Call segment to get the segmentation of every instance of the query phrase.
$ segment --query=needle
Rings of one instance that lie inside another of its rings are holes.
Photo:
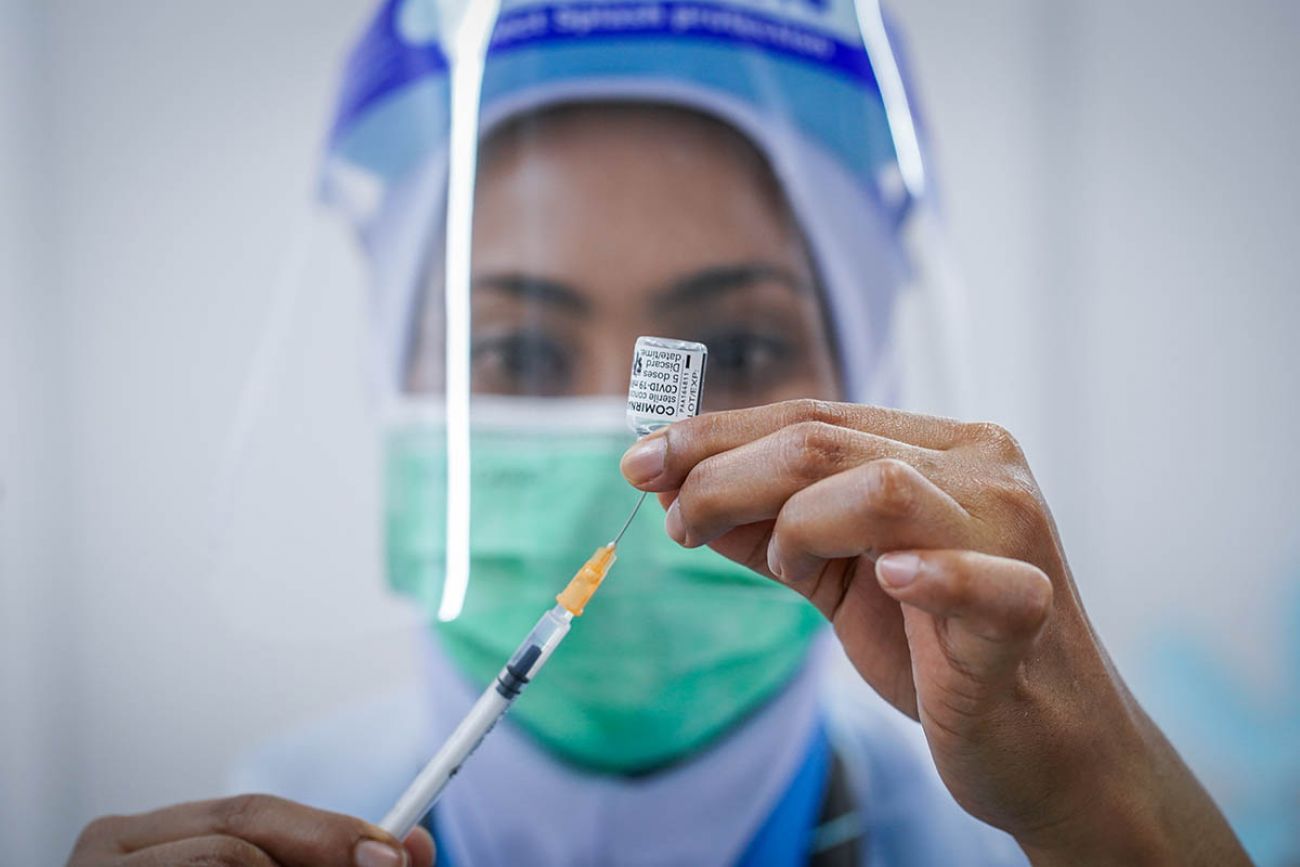
[[[403,838],[433,806],[446,786],[546,661],[569,630],[572,620],[582,615],[585,606],[599,587],[616,559],[615,549],[646,498],[642,493],[617,536],[609,543],[598,548],[558,596],[556,606],[544,614],[498,675],[495,682],[487,688],[441,748],[424,768],[382,821],[381,826],[399,839]]]
[[[647,496],[648,492],[642,492],[640,496],[637,500],[631,512],[619,532],[609,544],[616,547],[634,519]]]

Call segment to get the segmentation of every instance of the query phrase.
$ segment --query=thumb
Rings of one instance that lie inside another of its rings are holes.
[[[1053,594],[1051,582],[1043,571],[1026,562],[963,550],[895,551],[877,558],[876,576],[883,591],[903,605],[918,609],[942,621],[942,647],[951,665],[982,684],[999,681],[1013,672],[1043,628],[1050,611]]]
[[[431,867],[435,864],[436,856],[434,842],[431,836],[423,827],[417,826],[403,841],[411,867]]]

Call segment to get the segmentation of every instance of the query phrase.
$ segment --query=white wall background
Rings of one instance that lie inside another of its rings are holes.
[[[67,479],[60,469],[55,419],[65,406],[62,393],[52,387],[61,381],[61,360],[45,341],[54,332],[53,306],[37,276],[48,246],[37,226],[43,215],[37,194],[42,131],[36,121],[40,84],[31,37],[38,24],[31,6],[0,1],[0,853],[4,863],[37,863],[37,848],[67,834],[67,816],[59,817],[58,808],[69,808],[76,777],[65,761],[64,749],[75,742],[77,726],[58,709],[73,695],[68,676],[78,656],[73,647],[57,640],[57,624],[69,577],[63,540],[58,537],[55,509]]]
[[[1294,336],[1300,310],[1300,172],[1294,161],[1300,141],[1299,5],[1263,0],[1215,7],[1162,0],[1068,4],[1005,2],[974,5],[911,0],[901,6],[931,112],[953,228],[977,306],[983,412],[1004,421],[1026,441],[1071,544],[1075,570],[1106,636],[1115,643],[1134,643],[1170,605],[1215,633],[1271,623],[1275,601],[1247,588],[1297,562],[1299,508],[1291,495],[1300,476],[1294,449],[1300,427],[1300,356]],[[1261,637],[1227,642],[1265,680],[1286,675]]]
[[[286,249],[297,232],[341,54],[370,7],[361,0],[282,0],[276,3],[0,0],[0,724],[0,862],[53,863],[88,817],[217,792],[228,763],[265,734],[395,683],[410,673],[410,617],[384,596],[377,570],[377,496],[354,264],[329,243],[315,243],[292,333],[269,368],[274,373],[235,484],[231,515],[213,557],[211,494]],[[1294,587],[1298,556],[1300,308],[1300,99],[1300,6],[1280,0],[1244,0],[1211,8],[1165,0],[1047,4],[1016,0],[969,4],[897,0],[937,142],[953,235],[975,298],[979,411],[1020,434],[1057,513],[1085,599],[1121,666],[1159,716],[1162,688],[1142,668],[1154,635],[1189,628],[1243,680],[1245,694],[1265,708],[1297,683],[1283,656],[1285,587]],[[1193,755],[1220,794],[1240,794],[1228,768]]]

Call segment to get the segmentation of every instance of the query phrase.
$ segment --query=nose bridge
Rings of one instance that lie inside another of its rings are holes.
[[[628,388],[632,350],[636,335],[626,337],[620,331],[617,335],[604,335],[598,349],[599,361],[593,379],[593,385],[596,393],[607,395],[625,396]]]
[[[625,396],[628,388],[633,348],[637,337],[644,333],[645,323],[632,320],[640,318],[620,315],[617,320],[605,319],[598,325],[594,322],[591,327],[599,330],[590,344],[589,369],[583,379],[585,384],[584,391],[589,394]]]

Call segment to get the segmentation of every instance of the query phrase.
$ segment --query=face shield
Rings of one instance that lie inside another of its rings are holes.
[[[916,287],[929,259],[910,246],[925,201],[896,144],[901,117],[916,132],[878,10],[843,1],[774,8],[758,3],[470,3],[448,19],[432,3],[394,0],[384,4],[350,61],[323,177],[323,197],[354,226],[364,257],[365,307],[382,478],[383,546],[389,583],[432,623],[437,646],[469,680],[484,685],[590,552],[615,534],[638,496],[619,475],[619,457],[635,438],[625,418],[635,342],[644,334],[703,343],[709,353],[700,409],[709,412],[808,397],[918,406],[905,339],[914,333],[933,395],[949,364],[934,347],[947,301]],[[628,773],[659,768],[706,743],[775,693],[796,672],[821,619],[803,599],[706,549],[679,549],[665,534],[653,503],[629,527],[610,578],[547,669],[545,686],[522,697],[512,716],[558,756],[595,770]]]

